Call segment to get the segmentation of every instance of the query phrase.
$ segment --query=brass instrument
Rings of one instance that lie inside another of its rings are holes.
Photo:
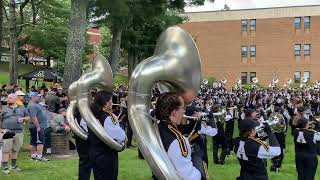
[[[69,87],[68,92],[68,96],[70,101],[69,105],[67,109],[67,114],[66,119],[70,127],[75,134],[82,139],[86,140],[87,138],[87,134],[79,125],[74,116],[75,111],[77,107],[78,100],[77,91],[78,85],[78,81],[74,81]]]
[[[129,121],[142,153],[146,159],[154,174],[160,179],[180,179],[172,163],[163,147],[161,139],[159,135],[157,123],[155,123],[153,118],[149,114],[150,110],[151,90],[154,84],[157,83],[160,91],[173,91],[184,92],[184,97],[185,104],[191,103],[198,93],[201,81],[201,75],[200,58],[198,50],[195,43],[190,35],[185,31],[179,27],[170,27],[161,34],[157,42],[155,51],[153,56],[146,59],[139,64],[134,71],[131,76],[129,84],[128,101],[128,107]]]
[[[276,112],[275,112],[271,114],[268,120],[265,121],[260,123],[260,124],[257,128],[256,126],[256,131],[259,138],[267,137],[267,135],[264,130],[264,126],[263,123],[268,123],[273,131],[277,133],[285,132],[286,128],[286,121],[284,117],[280,113]]]
[[[202,83],[206,85],[208,84],[208,80],[206,79],[204,79]]]
[[[306,88],[306,84],[308,80],[308,78],[307,77],[303,77],[301,80],[301,82],[299,86],[301,88]]]
[[[71,127],[77,134],[82,135],[79,137],[85,138],[78,126],[74,121],[73,114],[76,106],[78,107],[81,114],[83,118],[86,122],[88,127],[95,133],[100,140],[101,140],[111,148],[117,151],[123,150],[124,146],[120,144],[112,138],[107,134],[102,126],[99,122],[95,117],[92,112],[89,105],[90,99],[90,89],[96,87],[107,91],[111,93],[113,92],[113,78],[112,71],[108,62],[103,56],[99,55],[95,57],[93,64],[93,69],[91,72],[83,74],[78,81],[74,82],[69,88],[69,93],[71,93],[71,100],[72,98],[71,105],[67,111],[67,120],[73,124]]]

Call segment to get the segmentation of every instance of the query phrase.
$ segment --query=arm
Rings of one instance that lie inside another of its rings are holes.
[[[38,131],[40,131],[40,126],[38,120],[36,116],[37,114],[37,110],[35,106],[30,106],[28,109],[29,114],[31,119],[31,122],[34,124]]]
[[[264,159],[268,159],[272,158],[276,156],[279,156],[281,153],[281,148],[279,147],[271,146],[267,149],[266,149],[261,145],[258,152],[258,158]]]
[[[218,132],[217,128],[214,128],[205,124],[203,121],[201,124],[201,128],[198,132],[198,134],[203,134],[211,136],[215,136]]]
[[[106,132],[109,136],[117,141],[122,144],[125,141],[126,137],[124,130],[120,127],[118,122],[115,124],[114,125],[110,116],[109,116],[105,119],[104,124],[104,128]],[[114,117],[116,118],[115,115]]]
[[[316,144],[317,141],[320,141],[320,133],[319,132],[315,132],[313,140]]]
[[[173,164],[179,176],[184,180],[199,180],[201,179],[201,175],[199,171],[193,166],[190,155],[189,154],[186,158],[182,155],[178,141],[179,140],[174,140],[170,145],[167,153],[168,153],[169,158]]]

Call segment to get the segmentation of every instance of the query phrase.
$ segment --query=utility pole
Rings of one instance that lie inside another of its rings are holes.
[[[9,26],[10,44],[10,58],[9,71],[10,83],[12,83],[16,84],[18,78],[16,66],[17,60],[17,45],[15,32],[16,30],[16,26],[15,7],[15,0],[10,0],[9,3]]]

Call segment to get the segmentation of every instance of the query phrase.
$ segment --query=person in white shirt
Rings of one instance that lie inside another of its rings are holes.
[[[193,165],[191,158],[191,148],[189,143],[188,138],[184,137],[180,131],[178,130],[177,126],[181,124],[183,116],[185,112],[185,107],[183,98],[176,93],[172,92],[162,94],[157,101],[155,111],[155,115],[158,120],[160,120],[159,127],[160,136],[164,147],[167,153],[169,158],[174,166],[177,173],[183,180],[201,180],[201,174],[199,170]]]

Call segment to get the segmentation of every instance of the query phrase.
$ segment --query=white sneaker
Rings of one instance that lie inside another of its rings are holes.
[[[2,167],[2,172],[6,174],[10,174],[10,169],[7,167],[3,168]]]
[[[38,161],[50,161],[50,160],[44,157],[40,157],[42,158],[37,158]]]

